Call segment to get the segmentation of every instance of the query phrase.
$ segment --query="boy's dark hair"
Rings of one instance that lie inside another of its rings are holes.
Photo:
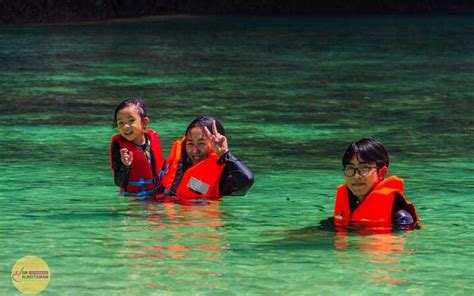
[[[134,105],[138,107],[140,116],[142,120],[146,117],[147,117],[147,109],[145,104],[141,98],[135,97],[129,97],[120,103],[116,108],[114,114],[114,120],[113,124],[115,128],[117,125],[117,113],[121,110],[129,106]]]
[[[225,130],[222,124],[216,119],[210,116],[203,116],[193,120],[188,126],[185,132],[185,136],[188,132],[188,131],[195,127],[207,127],[208,129],[211,133],[212,135],[212,123],[215,119],[217,131],[221,134],[221,135],[226,136]]]
[[[376,163],[378,169],[384,166],[389,167],[389,157],[387,152],[385,148],[382,143],[373,138],[362,138],[350,144],[346,150],[342,159],[343,168],[350,162],[354,155],[356,155],[359,162],[372,162]]]

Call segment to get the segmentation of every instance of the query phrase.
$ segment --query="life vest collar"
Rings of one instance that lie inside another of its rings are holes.
[[[165,165],[165,172],[162,183],[164,190],[164,195],[175,195],[181,200],[185,200],[198,198],[211,199],[217,199],[221,197],[219,190],[219,184],[222,171],[225,165],[218,163],[219,157],[213,152],[205,159],[195,164],[183,171],[183,163],[186,152],[184,151],[185,139],[183,136],[180,140],[175,141]]]

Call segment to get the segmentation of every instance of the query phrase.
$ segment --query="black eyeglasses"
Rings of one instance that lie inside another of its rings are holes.
[[[365,176],[369,174],[372,169],[377,168],[377,166],[364,166],[357,168],[351,167],[347,167],[343,169],[344,176],[351,177],[355,176],[356,172],[358,172],[361,176]]]

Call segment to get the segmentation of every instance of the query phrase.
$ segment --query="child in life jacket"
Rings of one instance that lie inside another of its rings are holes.
[[[119,104],[115,110],[114,119],[114,124],[120,133],[113,136],[110,145],[110,159],[111,167],[114,173],[114,180],[116,185],[120,187],[121,193],[128,196],[136,196],[140,198],[144,198],[148,196],[154,196],[160,183],[161,169],[164,162],[163,157],[161,143],[158,133],[151,129],[147,129],[150,120],[149,120],[145,103],[140,98],[128,98]]]
[[[351,143],[344,154],[342,161],[345,183],[337,188],[334,213],[333,217],[336,228],[352,225],[365,227],[384,228],[394,228],[410,229],[419,225],[418,217],[415,207],[405,199],[403,184],[403,180],[395,176],[385,178],[388,171],[389,163],[388,153],[382,144],[373,138],[364,138]]]
[[[237,158],[230,152],[224,128],[216,118],[204,116],[196,119],[189,124],[182,138],[174,142],[165,164],[162,185],[162,198],[172,197],[177,198],[179,202],[202,199],[209,200],[216,200],[225,195],[245,195],[248,189],[252,186],[254,179],[253,173]]]

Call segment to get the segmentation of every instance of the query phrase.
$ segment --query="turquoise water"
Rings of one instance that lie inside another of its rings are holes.
[[[474,22],[471,16],[402,17],[310,18],[188,18],[144,23],[0,28],[0,122],[1,126],[0,225],[0,290],[2,295],[19,295],[10,279],[13,264],[23,256],[34,255],[46,260],[53,276],[43,295],[395,295],[473,295],[473,266],[474,238],[471,218],[474,213],[473,153]],[[108,163],[108,143],[114,131],[112,124],[114,107],[126,96],[141,96],[148,102],[152,127],[160,132],[165,152],[193,118],[206,113],[219,117],[228,131],[230,149],[253,169],[257,181],[246,197],[230,197],[209,206],[184,206],[142,202],[118,197]],[[343,181],[340,160],[347,145],[361,136],[373,136],[385,143],[391,156],[390,172],[406,180],[406,195],[416,206],[425,229],[402,233],[363,236],[355,234],[342,236],[314,229],[320,220],[331,216],[336,186]]]

